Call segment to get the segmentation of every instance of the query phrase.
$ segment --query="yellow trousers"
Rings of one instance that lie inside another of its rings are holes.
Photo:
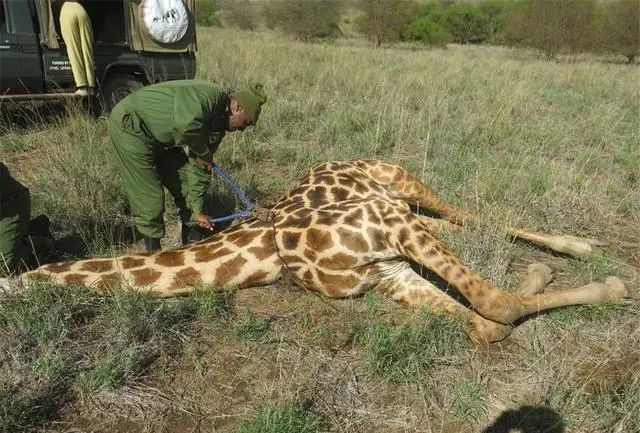
[[[65,43],[75,82],[77,87],[87,86],[94,87],[96,86],[93,55],[93,35],[91,23],[88,15],[83,6],[75,2],[65,2],[61,8],[60,19],[60,25],[63,39]]]

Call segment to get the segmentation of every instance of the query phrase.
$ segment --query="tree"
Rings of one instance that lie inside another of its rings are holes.
[[[377,48],[384,42],[396,41],[401,39],[406,26],[410,23],[412,19],[418,13],[420,6],[416,3],[409,0],[359,0],[356,5],[362,13],[356,20],[357,29],[375,43]]]
[[[600,45],[605,49],[609,51],[621,54],[627,57],[629,64],[633,63],[634,59],[640,55],[640,7],[637,0],[618,0],[605,6],[605,13],[602,26],[600,32]]]

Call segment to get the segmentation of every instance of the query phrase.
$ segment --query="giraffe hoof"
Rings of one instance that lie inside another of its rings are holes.
[[[621,299],[626,298],[637,299],[638,297],[634,290],[625,288],[624,283],[620,279],[616,277],[610,276],[605,279],[605,285],[609,288],[611,295],[612,299]]]
[[[514,327],[510,325],[506,325],[495,322],[479,317],[471,321],[471,328],[468,333],[469,338],[471,342],[477,345],[484,345],[499,342],[507,338],[511,333]]]
[[[528,265],[527,270],[528,273],[532,273],[537,272],[547,275],[551,278],[553,273],[552,269],[547,265],[543,263],[537,262],[536,263],[532,263]]]

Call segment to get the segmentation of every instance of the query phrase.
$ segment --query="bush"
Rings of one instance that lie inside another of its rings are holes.
[[[562,51],[571,52],[576,52],[589,47],[595,31],[594,25],[595,21],[596,6],[594,0],[559,0],[550,2],[546,0],[522,0],[515,4],[509,14],[505,34],[505,38],[508,43],[528,46],[539,49],[549,57],[553,57]]]
[[[319,0],[315,1],[299,0],[279,0],[266,3],[263,10],[267,27],[271,29],[278,29],[302,41],[336,36],[340,34],[339,23],[342,6],[342,0]]]
[[[423,16],[414,21],[406,27],[405,33],[405,37],[410,40],[418,40],[428,45],[439,46],[446,46],[446,44],[452,41],[452,36],[443,26],[435,22],[430,17]]]
[[[362,13],[356,20],[356,26],[358,31],[374,42],[376,46],[380,46],[384,42],[399,41],[402,37],[406,26],[410,23],[412,18],[417,14],[419,7],[416,2],[410,1],[378,0],[358,0],[357,7]]]
[[[220,25],[217,13],[218,13],[218,9],[215,0],[196,0],[196,23],[200,25],[207,26],[211,26]]]
[[[454,42],[463,44],[471,42],[481,42],[487,39],[488,35],[488,28],[489,20],[479,8],[474,5],[464,3],[460,3],[446,9],[444,16],[447,31],[452,35]]]
[[[243,30],[247,30],[252,31],[256,29],[258,24],[258,15],[256,10],[249,0],[225,0],[221,5],[221,14],[223,19],[230,24]]]
[[[599,45],[605,50],[624,55],[631,64],[637,56],[640,56],[640,8],[637,0],[618,0],[614,2],[606,5],[602,26],[599,33]]]

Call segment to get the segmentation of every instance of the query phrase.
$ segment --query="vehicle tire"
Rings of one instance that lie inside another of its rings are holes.
[[[109,77],[101,88],[102,97],[106,111],[110,112],[116,104],[130,94],[144,87],[145,83],[142,77],[124,73],[122,74],[115,74]]]

